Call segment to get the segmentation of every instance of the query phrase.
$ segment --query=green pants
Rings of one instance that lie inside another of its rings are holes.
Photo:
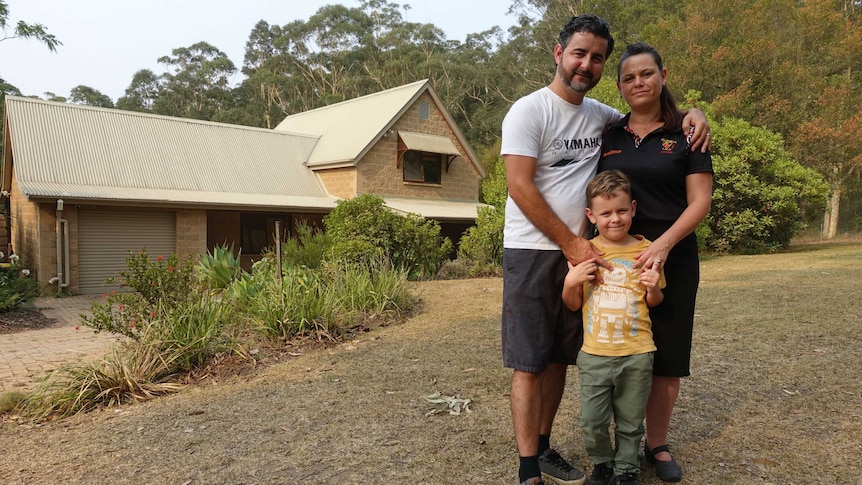
[[[581,414],[580,420],[586,452],[594,464],[613,462],[615,475],[639,472],[638,452],[644,432],[643,423],[646,405],[651,388],[653,368],[653,352],[629,356],[611,357],[590,355],[580,351],[577,361],[580,376]],[[615,424],[615,449],[611,444],[609,427],[613,418]]]

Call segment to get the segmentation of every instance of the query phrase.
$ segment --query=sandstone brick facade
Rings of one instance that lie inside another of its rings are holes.
[[[394,125],[392,136],[381,138],[371,150],[353,167],[318,170],[317,172],[329,193],[334,196],[347,199],[365,193],[389,196],[452,199],[478,201],[480,174],[465,156],[458,156],[450,163],[448,171],[444,165],[440,184],[427,184],[403,181],[403,168],[398,162],[398,138],[396,134],[399,130],[449,138],[462,154],[467,153],[464,146],[458,140],[442,112],[438,109],[430,95],[425,93],[414,103]],[[420,119],[420,106],[423,102],[430,107],[429,119]]]
[[[207,211],[203,209],[181,209],[176,211],[176,253],[180,260],[183,261],[190,256],[207,253]]]

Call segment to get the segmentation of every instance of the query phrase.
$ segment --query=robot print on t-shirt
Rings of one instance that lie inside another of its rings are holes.
[[[613,260],[614,268],[612,272],[602,270],[604,283],[593,288],[589,298],[587,333],[595,334],[597,343],[606,344],[625,344],[625,335],[636,337],[638,330],[637,326],[639,306],[637,302],[643,297],[644,289],[638,282],[637,273],[632,267],[633,262],[618,260]],[[599,327],[596,335],[595,325]]]

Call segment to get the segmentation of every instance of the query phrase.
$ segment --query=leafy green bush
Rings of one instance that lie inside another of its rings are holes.
[[[502,266],[503,242],[503,234],[505,218],[505,206],[508,194],[505,165],[502,158],[499,158],[491,174],[482,184],[482,200],[493,207],[478,208],[476,225],[466,231],[460,242],[458,250],[458,259],[463,260],[462,264],[466,269],[469,276],[476,276],[495,275],[500,273]]]
[[[432,277],[446,259],[452,248],[451,240],[440,235],[440,226],[436,221],[423,219],[416,215],[399,216],[384,206],[383,198],[370,194],[363,194],[352,199],[339,201],[336,208],[323,220],[333,244],[331,255],[332,259],[345,260],[356,257],[363,261],[375,260],[380,253],[387,258],[393,267],[405,269],[411,278],[421,278]]]
[[[829,188],[819,173],[796,162],[784,148],[782,136],[738,119],[725,119],[713,124],[712,131],[717,141],[713,156],[715,178],[712,210],[706,220],[709,238],[706,242],[708,248],[720,252],[747,254],[773,251],[786,247],[794,235],[805,226],[804,214],[824,206]]]
[[[94,302],[91,307],[92,315],[83,317],[82,322],[98,331],[109,331],[137,340],[155,319],[160,316],[163,309],[172,307],[192,298],[192,266],[188,264],[180,264],[176,255],[151,257],[145,249],[137,253],[130,251],[126,261],[128,269],[121,272],[119,278],[112,278],[110,282],[119,282],[120,286],[131,288],[135,292],[120,292],[112,291],[104,295],[105,299],[102,303]]]
[[[478,209],[477,224],[466,231],[460,242],[458,254],[459,259],[464,259],[471,262],[469,273],[474,276],[496,273],[497,269],[502,267],[503,245],[503,231],[505,219],[505,207],[495,207],[487,208],[483,207]]]
[[[30,277],[30,270],[21,267],[20,260],[16,255],[11,255],[9,264],[0,266],[0,313],[11,311],[27,307],[32,303],[39,294],[39,284],[35,278]]]
[[[282,248],[283,259],[285,263],[319,269],[332,245],[331,238],[328,233],[320,229],[316,229],[303,221],[296,225],[296,232],[294,236],[283,243]]]

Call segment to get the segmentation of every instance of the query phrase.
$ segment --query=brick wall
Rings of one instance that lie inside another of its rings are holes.
[[[397,147],[398,137],[394,135],[382,138],[357,165],[357,194],[372,193],[391,196],[442,198],[469,200],[478,200],[480,176],[469,161],[461,156],[454,158],[447,173],[444,163],[440,186],[403,182],[402,168],[397,165]],[[465,151],[441,112],[436,106],[430,96],[426,93],[417,100],[393,126],[395,133],[399,130],[446,137],[450,139],[461,152]],[[431,107],[429,120],[420,120],[419,115],[419,105],[423,101]]]
[[[203,209],[180,209],[176,211],[176,253],[179,259],[183,261],[190,256],[202,254],[207,252],[207,211]]]
[[[43,270],[40,266],[41,262],[39,258],[40,252],[38,235],[40,211],[37,203],[27,201],[17,182],[14,164],[12,168],[13,174],[10,195],[10,222],[12,235],[11,239],[13,251],[22,259],[22,264],[34,270],[41,283],[43,279]],[[46,282],[52,275],[47,274],[44,278]]]
[[[326,189],[330,195],[343,198],[351,198],[357,194],[357,171],[356,167],[341,168],[321,170],[317,171]]]

